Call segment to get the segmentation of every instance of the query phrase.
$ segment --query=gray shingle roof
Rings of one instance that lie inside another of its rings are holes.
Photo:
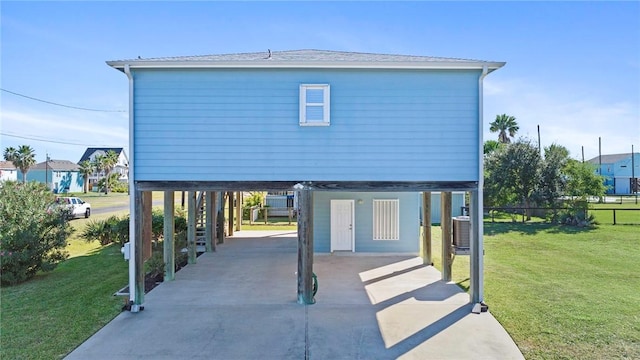
[[[446,68],[481,68],[485,64],[490,70],[494,70],[504,65],[504,62],[496,62],[466,59],[408,55],[366,53],[307,49],[303,50],[275,51],[267,51],[247,53],[223,54],[196,56],[162,57],[158,58],[142,58],[112,61],[106,63],[121,70],[126,63],[133,67],[163,67],[186,66],[223,66],[227,67],[240,66],[247,67],[251,66],[268,67],[324,67],[328,66],[335,67],[416,67],[435,68],[439,67]]]
[[[91,148],[87,148],[87,149],[78,162],[78,164],[85,160],[90,160],[90,156],[95,152],[98,151],[102,151],[106,153],[107,151],[111,150],[115,152],[118,156],[123,150],[123,148],[117,148],[97,147],[89,147]]]
[[[46,165],[44,161],[33,166],[31,169],[41,170],[50,169],[56,171],[77,171],[79,168],[78,164],[72,162],[67,160],[54,160],[50,160]]]
[[[612,164],[624,159],[631,158],[631,153],[624,153],[620,154],[614,154],[602,155],[602,164]],[[598,165],[600,162],[599,157],[595,157],[587,161],[591,163]],[[636,153],[634,154],[638,154],[640,153]]]
[[[0,169],[10,170],[12,169],[16,169],[12,162],[8,161],[0,161]]]

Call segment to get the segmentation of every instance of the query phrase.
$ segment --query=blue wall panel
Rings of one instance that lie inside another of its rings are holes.
[[[42,169],[32,169],[27,172],[27,181],[35,181],[43,183],[48,183],[52,190],[57,193],[70,192],[83,192],[83,178],[77,171],[57,171],[49,170],[46,172]],[[18,179],[22,179],[22,173],[18,170]]]
[[[328,181],[478,181],[478,71],[393,70],[243,69],[192,69],[172,70],[136,69],[134,73],[134,143],[136,180],[235,181],[251,180],[262,181],[297,180]],[[303,83],[326,83],[331,85],[331,125],[327,127],[300,127],[299,122],[299,85]]]
[[[313,208],[314,214],[314,249],[318,252],[330,252],[330,234],[331,228],[330,217],[331,199],[347,199],[355,201],[355,217],[354,221],[355,237],[355,252],[397,252],[402,253],[406,252],[415,253],[419,251],[419,229],[420,193],[386,193],[358,192],[314,192]],[[373,199],[399,199],[400,213],[400,240],[373,240]],[[362,200],[362,204],[358,204],[358,200]]]

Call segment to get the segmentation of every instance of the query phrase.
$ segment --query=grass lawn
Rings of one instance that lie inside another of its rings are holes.
[[[542,223],[485,223],[485,299],[492,313],[507,330],[527,359],[589,359],[640,358],[640,274],[639,227],[604,225],[592,230],[554,226]],[[468,257],[459,256],[453,262],[453,280],[468,288],[469,265]],[[433,241],[434,263],[440,269],[440,238]],[[440,228],[434,227],[433,234],[439,236]]]
[[[94,215],[89,219],[74,219],[70,223],[76,230],[68,240],[67,250],[71,258],[61,263],[53,272],[39,274],[30,281],[16,286],[2,287],[0,295],[0,310],[1,315],[0,328],[0,359],[46,359],[59,358],[67,354],[120,313],[123,300],[112,296],[114,292],[126,285],[128,278],[128,265],[117,246],[101,247],[97,241],[88,243],[80,238],[81,231],[89,221],[104,219],[112,215],[123,215],[129,211],[122,211],[106,214]],[[92,203],[92,207],[106,207],[128,202],[128,196],[120,194],[97,194],[93,197],[81,197]]]
[[[611,210],[603,210],[606,209],[619,209],[615,211],[616,220],[616,224],[625,225],[640,225],[640,203],[636,204],[632,201],[626,201],[622,203],[590,204],[590,208],[589,213],[594,215],[596,217],[596,221],[601,224],[613,224],[613,218],[614,212]],[[638,209],[636,210],[621,210],[623,209]]]
[[[127,264],[117,246],[107,246],[90,251],[84,255],[71,258],[60,264],[53,272],[37,275],[34,279],[16,286],[2,288],[0,308],[2,316],[0,335],[1,346],[0,359],[51,359],[63,357],[111,320],[118,314],[123,303],[123,299],[114,297],[113,293],[126,284],[128,277]]]

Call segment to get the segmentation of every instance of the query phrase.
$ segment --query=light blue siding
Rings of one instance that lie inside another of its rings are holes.
[[[168,70],[136,69],[134,73],[134,125],[135,180],[234,181],[267,181],[290,180],[333,181],[478,181],[478,71],[377,70],[283,69],[198,69]],[[331,125],[324,127],[299,126],[299,85],[315,83],[331,85]]]
[[[77,171],[59,171],[49,170],[45,174],[45,170],[39,169],[32,169],[27,172],[27,181],[35,181],[43,183],[48,183],[54,193],[73,192],[83,192],[83,180]],[[22,174],[19,170],[18,178],[21,179]]]
[[[420,197],[419,193],[386,193],[358,192],[314,192],[313,206],[314,216],[313,230],[314,234],[314,251],[319,252],[330,252],[330,233],[331,229],[330,216],[332,199],[347,199],[355,201],[355,217],[354,221],[355,237],[355,252],[384,252],[415,253],[419,251],[419,219]],[[373,199],[399,199],[400,214],[400,240],[373,240]]]
[[[433,192],[431,195],[431,224],[441,224],[441,196],[439,192]],[[465,196],[464,192],[452,192],[452,216],[454,217],[464,215],[462,209],[465,205]],[[422,207],[420,207],[420,218],[422,218]]]

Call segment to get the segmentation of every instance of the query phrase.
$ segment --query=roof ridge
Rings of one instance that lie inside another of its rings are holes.
[[[393,53],[381,53],[353,51],[314,49],[272,50],[268,48],[266,51],[225,53],[202,55],[172,56],[144,58],[140,57],[136,59],[110,61],[106,62],[112,66],[116,63],[138,63],[151,62],[155,63],[170,62],[183,62],[187,63],[208,62],[220,63],[225,62],[259,62],[266,60],[284,63],[305,62],[310,64],[325,63],[342,63],[347,64],[352,63],[435,63],[440,62],[459,63],[491,63],[495,64],[498,62],[463,58],[420,55],[412,55]]]

